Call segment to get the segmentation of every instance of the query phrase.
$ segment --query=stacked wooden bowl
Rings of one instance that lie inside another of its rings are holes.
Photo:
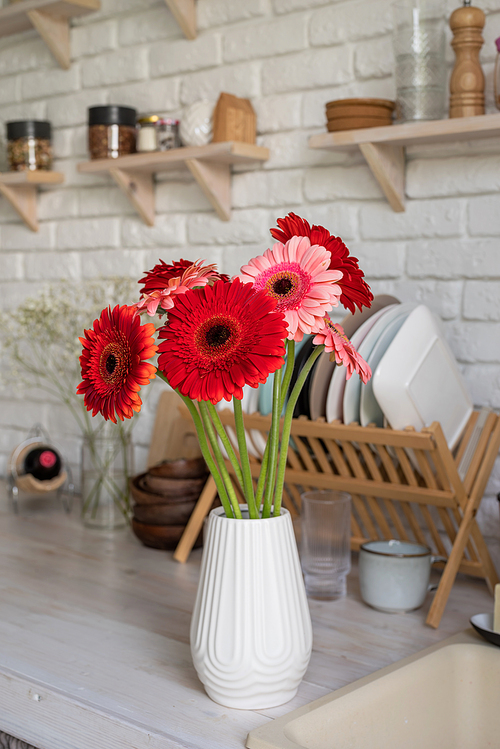
[[[202,457],[190,459],[166,460],[151,468],[145,473],[138,475],[131,479],[131,492],[134,503],[132,525],[135,535],[147,546],[162,549],[175,549],[198,499],[207,479],[208,473],[205,461]],[[201,534],[195,545],[201,545]]]
[[[328,131],[338,131],[391,125],[395,102],[389,100],[365,98],[354,98],[331,101],[326,104],[327,126]]]

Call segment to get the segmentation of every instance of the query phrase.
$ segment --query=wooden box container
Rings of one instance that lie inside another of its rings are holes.
[[[249,100],[240,98],[227,93],[221,93],[214,111],[213,120],[213,142],[220,142],[235,141],[249,143],[256,143],[256,117],[255,112]]]

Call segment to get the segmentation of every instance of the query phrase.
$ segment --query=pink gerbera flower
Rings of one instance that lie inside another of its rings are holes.
[[[315,337],[312,344],[318,345],[325,344],[325,352],[331,352],[330,360],[335,360],[338,365],[343,364],[347,370],[346,380],[350,378],[354,371],[356,371],[365,385],[371,377],[372,373],[370,368],[366,361],[361,357],[345,334],[342,326],[333,324],[327,314],[324,319],[324,326]]]
[[[319,331],[323,326],[323,320],[325,313],[338,304],[342,290],[336,282],[342,278],[342,272],[337,270],[329,270],[331,255],[323,246],[312,245],[308,237],[294,237],[284,244],[277,242],[261,256],[252,259],[249,264],[242,267],[239,277],[244,283],[252,283],[256,290],[263,290],[277,302],[276,310],[283,313],[288,327],[288,339],[300,342],[305,334],[309,334]]]
[[[154,316],[160,307],[161,312],[166,312],[174,306],[174,300],[176,296],[183,294],[188,290],[197,287],[203,287],[212,280],[219,278],[219,274],[215,270],[216,266],[212,264],[203,267],[203,261],[197,261],[185,269],[177,276],[168,279],[164,288],[160,289],[156,289],[144,294],[139,302],[133,305],[139,312],[145,310],[149,316]]]

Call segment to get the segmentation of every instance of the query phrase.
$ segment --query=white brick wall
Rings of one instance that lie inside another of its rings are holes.
[[[197,0],[199,37],[187,42],[162,0],[103,0],[102,11],[77,20],[72,29],[72,67],[62,72],[35,31],[0,40],[0,152],[3,156],[4,123],[9,119],[48,118],[53,122],[57,168],[67,175],[64,186],[42,192],[39,199],[40,233],[29,233],[6,202],[0,199],[0,305],[8,307],[38,290],[42,281],[68,278],[81,280],[123,273],[136,277],[162,257],[168,261],[180,256],[217,261],[226,272],[235,273],[246,259],[263,251],[270,242],[269,227],[290,209],[342,236],[360,261],[374,289],[427,304],[443,318],[448,339],[462,366],[475,404],[500,408],[500,142],[496,139],[460,144],[451,143],[408,148],[407,211],[400,215],[392,212],[359,154],[312,151],[306,146],[309,135],[324,130],[324,103],[332,99],[353,96],[394,97],[390,0]],[[236,168],[233,183],[233,214],[230,223],[221,223],[190,176],[183,171],[158,177],[155,227],[145,227],[114,183],[98,175],[80,175],[75,165],[86,156],[86,107],[106,103],[135,105],[141,113],[158,111],[181,116],[183,106],[204,97],[215,102],[221,90],[251,99],[257,113],[259,142],[272,150],[270,160],[260,167]],[[78,442],[73,429],[59,410],[0,392],[0,468],[19,432],[41,419],[59,441],[66,441],[76,462]],[[500,0],[486,0],[480,4],[488,13],[482,57],[487,78],[487,103],[492,112],[493,40],[500,35]],[[500,488],[500,469],[498,465],[487,490],[491,501],[481,518],[490,536],[499,538],[497,507],[491,498]],[[143,410],[137,438],[140,458],[144,461],[158,388]],[[459,3],[448,0],[449,12]]]

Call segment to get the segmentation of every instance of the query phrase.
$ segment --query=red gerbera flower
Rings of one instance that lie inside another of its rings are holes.
[[[183,395],[199,401],[211,401],[214,405],[224,399],[229,401],[233,395],[240,400],[243,396],[243,387],[246,383],[253,387],[267,380],[268,375],[282,366],[285,352],[284,341],[287,334],[287,327],[283,314],[275,311],[276,301],[262,291],[255,291],[250,284],[243,284],[238,278],[230,282],[217,281],[214,285],[191,290],[176,298],[175,306],[170,310],[168,323],[158,332],[160,338],[158,367],[168,380],[171,386]]]
[[[181,259],[179,261],[175,261],[170,265],[160,259],[159,263],[151,270],[147,272],[145,276],[137,282],[144,285],[140,292],[142,294],[149,295],[153,292],[162,290],[167,288],[171,279],[181,276],[186,269],[195,264],[193,261]],[[214,272],[213,276],[218,279],[228,281],[229,277],[224,274],[219,274]]]
[[[144,360],[151,358],[158,351],[153,336],[156,329],[152,323],[141,325],[140,319],[135,313],[135,308],[125,306],[104,309],[99,319],[94,321],[93,329],[85,330],[85,337],[80,338],[83,348],[80,360],[83,381],[78,385],[77,394],[84,394],[84,404],[94,417],[99,411],[106,420],[110,420],[116,423],[116,415],[122,420],[133,417],[134,411],[140,411],[142,402],[138,394],[139,389],[155,377],[156,367]]]
[[[373,295],[368,285],[363,278],[364,274],[358,265],[358,259],[349,255],[349,250],[340,238],[332,236],[324,227],[315,225],[311,227],[306,220],[293,213],[289,213],[285,218],[276,220],[280,229],[272,228],[270,232],[273,238],[284,244],[294,236],[304,236],[309,237],[312,245],[321,245],[331,252],[330,270],[340,270],[343,274],[342,279],[338,282],[343,291],[339,301],[354,314],[356,304],[361,311],[363,305],[369,307],[373,299]]]

